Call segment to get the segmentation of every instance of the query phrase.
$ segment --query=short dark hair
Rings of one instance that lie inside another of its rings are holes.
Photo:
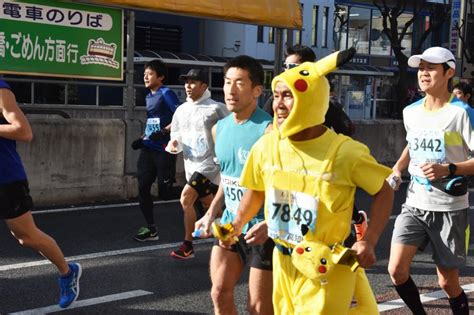
[[[314,52],[310,47],[303,45],[296,45],[292,46],[286,47],[285,56],[286,57],[290,55],[294,55],[294,54],[299,56],[301,63],[306,62],[315,62],[316,60],[316,56]]]
[[[463,82],[459,82],[452,88],[455,89],[459,89],[465,95],[470,94],[470,98],[468,99],[469,103],[472,99],[473,95],[473,90],[470,84]]]
[[[248,71],[250,79],[252,83],[252,86],[263,85],[264,79],[264,75],[263,68],[260,62],[254,58],[246,55],[241,55],[232,59],[225,64],[223,69],[224,73],[224,77],[226,75],[228,70],[233,67],[242,69]]]
[[[162,61],[158,59],[154,59],[154,60],[149,61],[144,64],[144,70],[148,69],[148,68],[156,72],[157,76],[162,76],[166,77],[167,75],[167,70],[166,66]]]
[[[442,63],[443,69],[445,74],[450,68],[451,70],[451,67],[445,62],[446,63]]]

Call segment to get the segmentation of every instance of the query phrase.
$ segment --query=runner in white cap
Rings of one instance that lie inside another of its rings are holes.
[[[418,290],[410,275],[410,266],[417,251],[430,243],[433,251],[433,259],[437,267],[438,283],[447,294],[453,314],[469,314],[468,300],[459,282],[459,268],[466,264],[467,241],[469,237],[469,203],[465,175],[474,175],[474,160],[468,160],[468,152],[474,148],[474,137],[472,125],[474,116],[471,108],[455,98],[448,90],[448,83],[455,73],[455,58],[449,50],[441,47],[433,47],[426,50],[420,55],[415,55],[409,58],[408,65],[418,69],[418,82],[421,90],[426,93],[426,97],[406,107],[403,112],[404,125],[407,132],[407,145],[393,169],[394,175],[400,176],[402,171],[407,168],[412,177],[407,190],[406,201],[395,223],[388,269],[393,283],[400,296],[414,314],[426,314],[421,303]]]

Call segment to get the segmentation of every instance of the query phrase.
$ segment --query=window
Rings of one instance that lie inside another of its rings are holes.
[[[337,5],[334,12],[334,31],[333,36],[334,46],[335,50],[342,50],[347,49],[347,35],[348,13],[349,10],[347,6]]]
[[[317,43],[318,37],[317,38],[318,22],[319,10],[319,6],[315,5],[313,6],[312,15],[312,45],[313,47],[317,47]]]
[[[296,30],[295,38],[295,42],[296,44],[301,45],[302,41],[302,30],[298,30],[297,32]],[[301,11],[303,14],[304,10],[304,4],[300,3]]]
[[[270,43],[274,43],[275,39],[275,29],[274,27],[270,27],[269,30],[269,38],[268,42]]]
[[[324,7],[323,10],[322,30],[322,35],[323,33],[321,45],[323,48],[327,48],[328,46],[328,41],[327,43],[328,35],[328,30],[329,12],[329,7]]]
[[[301,31],[296,31],[295,36],[295,44],[301,45],[302,39],[302,31],[300,30]]]
[[[391,47],[390,42],[387,36],[383,31],[383,18],[379,10],[373,10],[372,23],[372,27],[370,31],[370,38],[371,54],[378,55],[389,56],[391,53]]]
[[[369,34],[371,18],[371,11],[370,9],[355,7],[351,7],[349,13],[349,22],[348,47],[355,47],[358,54],[369,54]]]
[[[407,30],[407,31],[401,43],[401,46],[404,47],[403,53],[408,57],[411,55],[412,46],[413,28],[413,24],[411,24]],[[397,20],[398,22],[398,35],[400,35],[403,30],[404,26],[405,28],[405,23],[409,21],[413,16],[413,14],[410,14],[404,13],[399,16]]]
[[[262,26],[257,26],[257,42],[264,42],[263,38],[264,32],[264,27]]]

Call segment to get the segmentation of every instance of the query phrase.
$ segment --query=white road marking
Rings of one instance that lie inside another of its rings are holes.
[[[54,209],[47,209],[43,210],[33,211],[32,212],[33,215],[38,214],[48,214],[66,212],[71,212],[88,210],[105,209],[121,207],[139,206],[138,202],[131,202],[133,203],[111,204],[102,205],[88,206],[74,207]],[[172,199],[174,200],[159,201],[155,201],[154,204],[179,203],[179,199]]]
[[[142,252],[162,249],[173,248],[180,246],[183,242],[177,242],[175,243],[170,243],[151,246],[140,247],[125,249],[94,253],[82,255],[66,257],[66,261],[78,261],[82,260],[121,255]],[[23,263],[13,264],[0,266],[0,272],[3,271],[25,268],[44,265],[51,264],[50,260],[41,260],[39,261],[35,261]],[[193,240],[193,244],[205,244],[214,242],[214,238],[211,239]]]
[[[65,309],[61,308],[57,305],[53,305],[45,307],[33,309],[12,313],[9,315],[33,315],[44,314],[77,308],[99,304],[107,303],[115,301],[128,299],[148,295],[153,294],[153,292],[146,291],[142,290],[131,291],[122,293],[109,295],[88,299],[76,301],[72,305]]]
[[[406,304],[400,299],[385,302],[378,304],[378,308],[379,312],[387,311],[400,308],[406,307]],[[446,294],[442,290],[438,290],[420,295],[421,301],[423,303],[444,298],[446,298]],[[469,284],[461,286],[466,294],[474,291],[474,282],[473,284]]]

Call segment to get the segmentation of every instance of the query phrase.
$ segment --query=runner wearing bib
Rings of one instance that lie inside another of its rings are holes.
[[[351,58],[355,51],[351,49],[343,52],[337,52],[315,63],[304,63],[297,67],[288,70],[273,79],[272,86],[274,97],[274,130],[260,139],[251,150],[241,177],[241,184],[248,189],[244,195],[233,224],[234,231],[231,236],[239,234],[243,227],[264,203],[269,235],[276,243],[273,255],[273,302],[275,314],[378,314],[377,305],[366,276],[362,268],[354,270],[346,264],[336,264],[323,280],[309,277],[293,263],[294,256],[304,254],[305,250],[292,251],[307,237],[322,244],[327,252],[343,242],[350,232],[351,220],[355,191],[358,186],[374,197],[370,213],[371,222],[364,237],[352,247],[361,267],[370,267],[375,261],[374,247],[389,217],[393,198],[393,191],[385,180],[390,173],[389,169],[377,163],[366,146],[345,136],[337,134],[323,126],[324,116],[328,108],[329,86],[325,75]],[[356,301],[356,307],[350,307],[354,297]],[[326,271],[325,267],[312,270]]]
[[[257,99],[262,92],[263,76],[263,69],[259,62],[249,56],[239,56],[230,61],[224,68],[224,92],[227,107],[232,114],[219,121],[213,129],[216,144],[215,148],[217,160],[221,168],[221,183],[219,190],[208,211],[202,219],[196,223],[196,230],[202,230],[205,236],[209,235],[210,225],[218,215],[225,199],[225,209],[221,219],[221,223],[230,223],[235,218],[239,203],[245,191],[239,182],[242,170],[249,153],[253,145],[270,127],[271,117],[257,106]],[[272,267],[271,258],[273,247],[273,241],[267,237],[266,225],[263,221],[263,208],[259,213],[244,227],[238,243],[229,248],[222,248],[216,240],[211,253],[210,268],[212,284],[212,296],[215,314],[238,314],[233,297],[235,286],[239,280],[245,264],[250,265],[248,313],[253,314],[273,314],[271,299],[272,282]]]
[[[208,86],[208,74],[200,69],[191,69],[187,74],[183,74],[179,78],[183,82],[187,96],[186,102],[178,107],[173,117],[171,127],[171,139],[167,147],[167,151],[174,154],[182,152],[187,183],[183,189],[180,200],[183,209],[185,233],[184,240],[178,249],[172,251],[170,256],[180,259],[187,259],[195,257],[192,242],[192,234],[196,220],[196,213],[194,204],[198,199],[204,210],[208,209],[216,192],[220,181],[219,166],[215,163],[214,144],[212,136],[212,128],[218,120],[228,115],[225,105],[212,99]]]
[[[165,147],[170,139],[169,134],[173,115],[180,102],[174,92],[163,84],[166,74],[166,68],[163,62],[159,60],[153,60],[146,63],[144,67],[144,79],[145,87],[151,91],[146,97],[146,101],[147,119],[143,135],[132,143],[132,148],[140,151],[137,163],[138,195],[140,209],[148,226],[140,227],[134,239],[141,242],[158,240],[158,237],[153,210],[153,198],[151,194],[151,188],[154,182],[157,181],[158,189],[158,193],[161,198],[166,200],[174,197],[172,188],[175,181],[176,165],[176,156],[165,151]]]
[[[417,250],[422,250],[430,243],[433,251],[432,257],[437,269],[438,282],[447,295],[453,314],[469,314],[468,300],[459,283],[459,269],[465,265],[469,235],[469,205],[466,175],[474,175],[474,159],[469,160],[469,151],[474,149],[474,136],[473,132],[474,112],[467,104],[456,99],[448,90],[448,83],[455,72],[455,58],[449,50],[439,47],[433,47],[424,51],[422,55],[416,55],[409,58],[408,65],[418,69],[418,82],[421,90],[426,93],[426,97],[406,107],[403,111],[403,119],[407,135],[406,139],[408,143],[401,156],[393,168],[393,174],[398,177],[406,167],[411,176],[411,180],[407,189],[406,200],[395,222],[393,233],[388,271],[399,295],[414,314],[426,314],[420,299],[418,290],[410,275],[410,267]]]

